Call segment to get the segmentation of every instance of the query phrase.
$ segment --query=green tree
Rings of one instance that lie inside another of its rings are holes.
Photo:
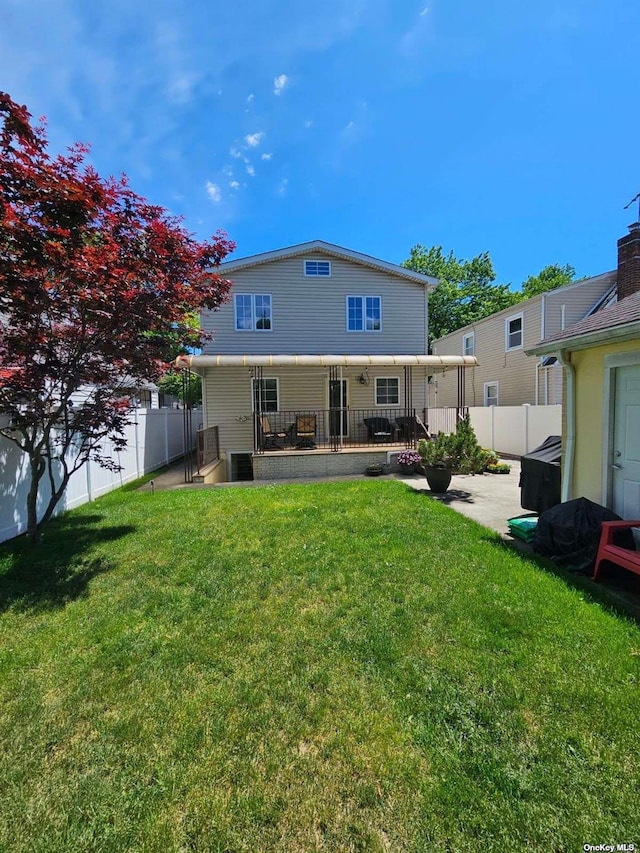
[[[182,373],[181,371],[170,370],[159,379],[158,386],[163,393],[171,395],[175,397],[184,403],[184,393]],[[193,372],[189,371],[188,377],[189,381],[188,392],[190,405],[196,405],[202,403],[202,385],[200,377]]]
[[[570,283],[575,280],[576,272],[575,268],[568,264],[561,266],[558,264],[553,264],[545,267],[536,275],[531,276],[523,282],[521,290],[521,299],[528,299],[540,294],[557,288]]]
[[[440,246],[426,247],[419,243],[411,249],[410,257],[401,265],[412,270],[439,278],[441,282],[429,296],[429,342],[514,304],[521,296],[510,289],[508,285],[494,284],[496,276],[488,251],[468,260],[458,259],[451,250],[446,256]]]

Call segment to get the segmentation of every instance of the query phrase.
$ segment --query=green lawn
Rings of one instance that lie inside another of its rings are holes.
[[[20,541],[0,547],[0,850],[17,851],[392,851],[580,851],[584,843],[639,843],[640,630],[499,543],[492,533],[400,483],[363,480],[334,484],[165,492],[121,491],[68,514],[51,525],[37,550]]]

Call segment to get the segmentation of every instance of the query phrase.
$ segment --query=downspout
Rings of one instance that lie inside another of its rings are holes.
[[[561,495],[561,502],[567,502],[570,498],[572,492],[576,434],[575,421],[575,368],[569,359],[567,351],[561,349],[557,354],[558,362],[562,365],[566,379],[566,427],[563,470],[562,474]]]

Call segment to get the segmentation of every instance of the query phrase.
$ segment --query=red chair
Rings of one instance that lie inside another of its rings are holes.
[[[601,564],[604,560],[612,562],[640,576],[640,551],[622,547],[614,544],[615,533],[632,528],[640,528],[640,520],[630,521],[622,521],[602,522],[602,531],[592,580],[596,581],[599,573]]]

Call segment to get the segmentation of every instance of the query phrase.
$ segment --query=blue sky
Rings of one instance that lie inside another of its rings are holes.
[[[397,263],[405,259],[414,243],[437,244],[467,258],[488,249],[501,282],[516,284],[548,263],[572,263],[581,275],[596,274],[616,266],[616,240],[635,217],[621,208],[640,188],[638,111],[640,4],[635,0],[538,0],[537,4],[508,0],[256,0],[223,4],[215,0],[91,0],[0,0],[0,86],[37,116],[47,115],[52,146],[56,151],[78,139],[92,144],[92,160],[102,174],[127,172],[134,190],[185,218],[186,226],[202,238],[223,227],[237,244],[236,257],[321,238]]]

